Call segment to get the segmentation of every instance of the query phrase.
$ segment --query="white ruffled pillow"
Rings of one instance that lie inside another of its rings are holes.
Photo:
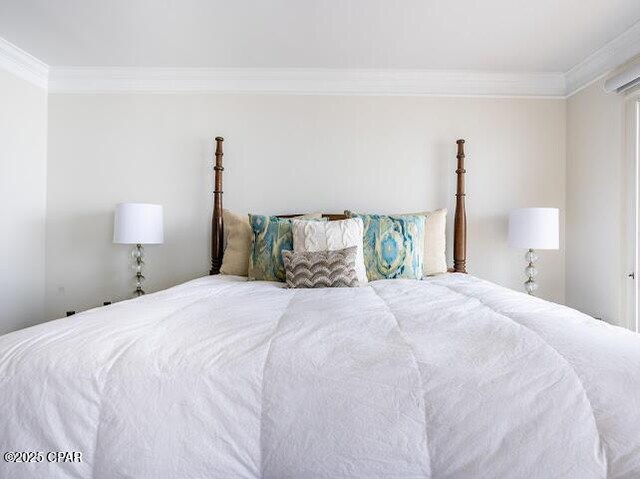
[[[343,220],[326,222],[292,221],[293,248],[295,253],[302,252],[333,251],[340,250],[353,246],[357,246],[356,263],[356,271],[359,283],[363,285],[367,283],[367,278],[363,252],[363,221],[359,218],[352,218]]]

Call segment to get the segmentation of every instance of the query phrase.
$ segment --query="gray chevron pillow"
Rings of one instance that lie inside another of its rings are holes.
[[[359,282],[356,270],[357,245],[343,249],[331,251],[301,252],[285,251],[282,253],[285,269],[287,288],[316,288],[339,287],[359,287]]]

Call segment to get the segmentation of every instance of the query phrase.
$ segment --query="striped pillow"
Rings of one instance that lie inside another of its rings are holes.
[[[359,287],[359,282],[356,270],[356,258],[358,247],[353,246],[343,249],[330,251],[300,252],[286,251],[282,252],[286,276],[287,288],[319,288],[342,287]]]

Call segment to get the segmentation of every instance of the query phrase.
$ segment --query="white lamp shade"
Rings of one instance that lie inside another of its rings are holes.
[[[139,203],[121,203],[116,205],[114,224],[114,238],[112,242],[122,244],[159,244],[163,243],[163,209],[162,205]]]
[[[559,210],[555,208],[523,208],[510,211],[509,222],[508,244],[512,247],[531,249],[559,249]]]

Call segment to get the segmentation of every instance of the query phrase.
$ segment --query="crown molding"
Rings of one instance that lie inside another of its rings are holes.
[[[49,66],[6,40],[0,38],[0,67],[18,77],[27,81],[40,88],[47,89],[49,72]]]
[[[356,95],[458,96],[564,97],[566,89],[563,73],[520,73],[424,70],[353,70],[331,69],[284,68],[269,69],[235,68],[212,69],[208,68],[146,68],[124,67],[117,68],[71,67],[51,67],[49,88],[52,93],[115,92],[191,92]]]
[[[574,94],[640,54],[640,21],[565,73],[557,72],[529,73],[427,70],[356,70],[299,68],[203,68],[95,67],[51,67],[0,37],[0,67],[42,88],[47,88],[53,93],[162,92],[263,93],[341,95],[458,96],[566,98]]]
[[[596,81],[600,79],[608,73],[640,54],[640,22],[638,22],[601,48],[590,55],[566,73],[567,97],[572,95]]]

